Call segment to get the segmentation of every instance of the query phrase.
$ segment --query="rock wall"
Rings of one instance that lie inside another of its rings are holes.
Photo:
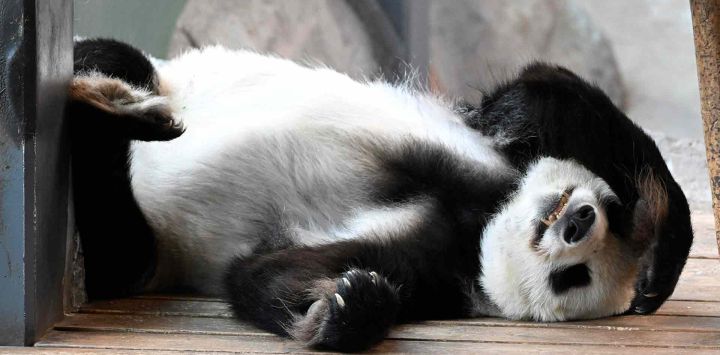
[[[529,0],[518,2],[495,0],[445,0],[431,2],[429,18],[431,79],[434,88],[452,97],[463,97],[469,100],[479,100],[479,91],[475,88],[488,88],[513,75],[522,66],[533,60],[544,60],[566,66],[599,85],[618,105],[623,103],[624,91],[611,46],[586,13],[567,0]],[[337,0],[270,1],[200,0],[189,0],[177,23],[170,47],[170,57],[190,48],[219,43],[232,48],[249,48],[298,60],[310,60],[324,63],[338,70],[356,76],[373,76],[378,73],[378,66],[372,52],[372,43],[362,23],[346,2]]]
[[[473,87],[485,89],[506,78],[530,61],[539,60],[556,63],[567,67],[601,87],[615,103],[622,106],[624,95],[623,87],[611,45],[586,13],[572,2],[563,0],[536,0],[514,1],[492,0],[448,0],[431,2],[430,22],[431,26],[430,50],[432,67],[439,86],[454,96],[477,97],[477,92]]]
[[[189,0],[177,22],[169,50],[170,58],[190,48],[219,44],[232,48],[246,48],[274,54],[300,61],[322,63],[342,72],[357,76],[377,73],[378,67],[373,57],[371,41],[365,32],[363,25],[344,1],[328,0],[309,0],[295,1],[273,0],[266,1],[258,0],[212,0]]]

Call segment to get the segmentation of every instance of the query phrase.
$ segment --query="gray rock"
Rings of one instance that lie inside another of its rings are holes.
[[[709,174],[706,161],[704,141],[702,139],[680,138],[674,138],[665,133],[654,131],[647,131],[656,142],[673,176],[681,187],[687,198],[692,211],[702,213],[712,213],[712,198],[709,179]]]
[[[216,44],[221,44],[230,48],[244,48],[276,54],[283,57],[312,63],[319,62],[356,77],[371,76],[377,72],[378,68],[373,56],[371,43],[362,24],[344,1],[324,0],[285,1],[281,0],[262,1],[258,0],[213,0],[189,0],[177,22],[176,29],[172,37],[168,57],[173,57],[190,48]]]
[[[702,121],[700,117],[700,101],[690,7],[690,2],[686,0],[599,0],[593,1],[575,0],[576,4],[588,12],[610,40],[615,51],[626,91],[626,110],[629,116],[644,127],[658,131],[662,131],[679,138],[703,139]]]
[[[461,96],[471,100],[479,99],[477,88],[486,89],[516,73],[522,66],[533,60],[541,60],[561,64],[600,86],[616,104],[623,105],[624,90],[616,61],[611,46],[586,13],[569,1],[561,0],[529,0],[518,2],[498,0],[446,0],[431,2],[430,11],[431,37],[430,47],[431,59],[431,82],[436,88],[453,96]]]

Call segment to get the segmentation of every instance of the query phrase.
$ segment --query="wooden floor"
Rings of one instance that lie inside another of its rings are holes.
[[[432,321],[395,327],[387,340],[372,350],[379,352],[428,353],[454,353],[503,352],[526,353],[532,351],[554,353],[665,353],[669,354],[688,353],[720,353],[720,261],[714,239],[712,215],[694,215],[696,242],[675,294],[655,315],[615,317],[591,321],[555,323],[516,322],[492,318],[455,321]],[[143,296],[134,298],[86,304],[76,313],[70,314],[32,348],[0,348],[0,352],[43,353],[133,353],[144,354],[153,351],[172,353],[183,352],[271,353],[310,352],[300,344],[274,336],[233,320],[225,304],[219,300],[172,296]]]

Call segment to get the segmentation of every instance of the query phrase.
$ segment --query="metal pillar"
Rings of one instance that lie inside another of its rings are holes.
[[[69,163],[69,150],[63,118],[65,95],[72,72],[72,0],[1,0],[0,5],[0,141],[0,345],[30,345],[62,315],[63,302],[62,291],[68,224],[67,215]]]

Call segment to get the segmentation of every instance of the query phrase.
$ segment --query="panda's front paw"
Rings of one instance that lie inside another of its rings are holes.
[[[654,313],[672,294],[678,281],[683,266],[674,268],[671,264],[652,267],[642,271],[636,286],[636,294],[631,303],[631,308],[625,313],[630,314],[639,314],[641,315]]]
[[[394,321],[400,306],[400,301],[397,289],[384,277],[375,272],[358,269],[351,269],[334,280],[334,289],[328,288],[326,294],[311,305],[304,318],[296,323],[294,333],[295,337],[306,342],[313,347],[344,351],[358,351],[366,349],[382,340],[386,335]]]

